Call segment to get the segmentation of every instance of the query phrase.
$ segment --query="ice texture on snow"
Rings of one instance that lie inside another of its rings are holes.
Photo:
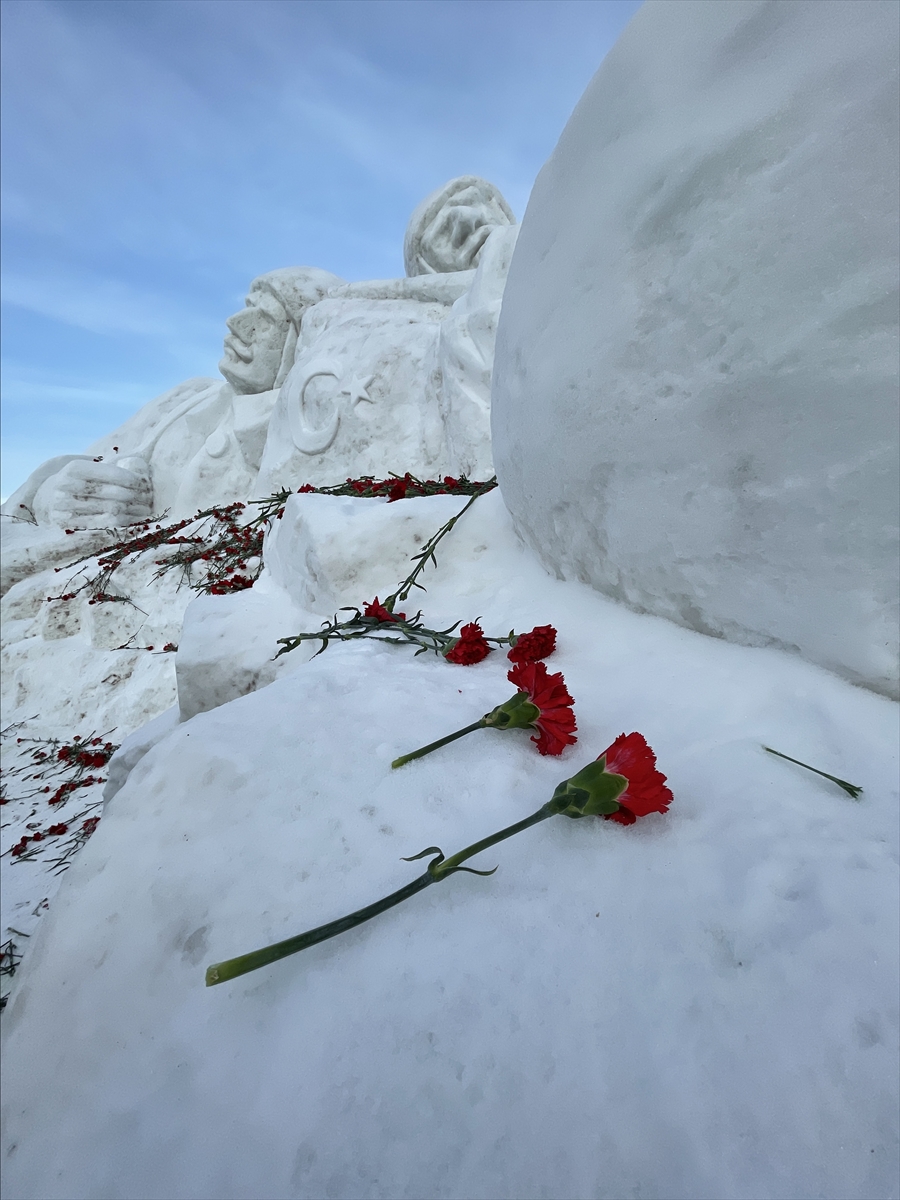
[[[492,396],[493,451],[501,486],[518,528],[554,572],[584,581],[637,610],[661,614],[687,627],[742,643],[783,646],[876,690],[897,695],[898,317],[898,5],[880,0],[681,2],[647,0],[603,63],[535,184],[511,267],[498,329]]]
[[[489,633],[553,622],[561,633],[550,667],[563,671],[576,701],[580,741],[558,760],[538,757],[526,732],[483,731],[395,772],[395,755],[465,724],[510,695],[502,652],[471,668],[369,642],[333,646],[290,676],[175,727],[139,758],[53,902],[5,1015],[5,1194],[14,1200],[90,1197],[610,1197],[848,1197],[892,1196],[897,1171],[897,706],[781,651],[729,645],[618,606],[583,584],[552,580],[518,541],[498,491],[479,499],[451,535],[422,602],[434,623],[480,616]],[[670,812],[628,827],[556,817],[472,861],[499,870],[490,880],[458,875],[346,935],[223,986],[204,988],[204,966],[339,916],[413,879],[422,865],[398,860],[436,843],[449,853],[540,806],[558,783],[631,728],[647,735],[676,795]],[[826,781],[762,752],[765,742],[865,787],[858,804]],[[366,525],[371,505],[347,516]]]

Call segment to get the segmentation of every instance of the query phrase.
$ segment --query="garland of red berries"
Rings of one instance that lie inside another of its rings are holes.
[[[272,520],[281,518],[292,491],[284,489],[264,499],[249,502],[258,512],[246,520],[248,505],[239,501],[199,511],[190,517],[168,524],[152,521],[129,526],[135,534],[54,570],[58,573],[95,558],[100,572],[84,580],[76,589],[47,600],[70,600],[87,591],[89,604],[117,602],[133,603],[130,597],[117,593],[112,585],[115,572],[126,562],[165,547],[176,547],[173,553],[154,562],[158,569],[154,578],[159,578],[171,570],[180,569],[183,583],[202,594],[222,595],[252,587],[261,573],[264,536]],[[479,496],[497,486],[495,479],[481,483],[447,476],[440,480],[421,480],[408,473],[379,480],[369,475],[324,488],[305,483],[296,491],[300,494],[314,493],[333,496],[386,497],[389,502],[418,496],[445,495]],[[75,534],[76,529],[66,529],[66,534]],[[195,569],[203,573],[195,579]]]
[[[68,569],[95,557],[100,573],[84,580],[75,590],[47,600],[70,600],[86,590],[89,604],[115,602],[133,603],[130,597],[116,593],[112,583],[115,573],[123,564],[165,547],[176,547],[174,553],[163,559],[156,559],[156,579],[172,569],[181,569],[183,582],[195,590],[217,595],[252,587],[261,569],[261,552],[266,524],[281,497],[272,497],[260,503],[266,506],[264,512],[250,522],[240,524],[246,505],[241,502],[217,506],[170,524],[146,523],[129,527],[138,533],[114,543],[97,553],[78,560],[55,571]],[[203,579],[193,580],[193,568],[204,566]]]
[[[76,792],[107,782],[105,777],[95,773],[104,769],[119,746],[105,739],[107,735],[76,736],[71,743],[55,738],[15,737],[21,761],[5,770],[0,804],[5,805],[14,799],[22,802],[44,800],[52,809],[59,811]],[[100,817],[91,814],[102,802],[96,799],[75,816],[43,827],[40,820],[25,824],[28,831],[7,851],[13,860],[28,861],[42,855],[46,848],[42,843],[70,833],[69,839],[63,843],[52,843],[58,856],[47,863],[55,871],[65,870],[72,856],[96,830]],[[21,779],[27,786],[14,797],[7,790],[10,779]],[[37,810],[33,808],[31,816],[37,816]],[[13,730],[3,730],[7,737]]]
[[[342,620],[337,614],[317,631],[301,633],[277,640],[280,647],[276,657],[296,649],[305,641],[321,641],[317,655],[326,649],[330,641],[346,641],[369,637],[394,645],[416,645],[418,654],[430,651],[458,665],[472,665],[483,660],[496,647],[511,646],[509,658],[514,662],[535,661],[548,655],[555,647],[556,632],[549,626],[538,627],[529,634],[517,635],[513,629],[505,636],[487,636],[477,621],[461,625],[460,620],[445,629],[434,629],[423,624],[421,609],[414,617],[394,610],[396,605],[407,600],[414,587],[425,591],[418,578],[429,562],[437,566],[436,548],[442,538],[448,534],[477,498],[496,487],[496,478],[481,484],[464,483],[470,496],[468,503],[439,529],[412,559],[415,565],[410,573],[382,603],[377,596],[361,608],[349,605],[339,611],[353,614]],[[459,481],[448,479],[444,483],[462,486]],[[353,488],[361,481],[347,481]],[[406,485],[407,477],[396,482]]]

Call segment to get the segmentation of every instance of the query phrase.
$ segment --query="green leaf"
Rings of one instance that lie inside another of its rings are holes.
[[[555,791],[551,802],[558,813],[575,818],[593,815],[608,815],[617,811],[620,807],[618,799],[628,787],[628,778],[606,771],[605,757],[589,764],[570,779],[562,782]]]
[[[540,709],[529,700],[527,692],[517,692],[513,697],[487,714],[484,719],[487,726],[499,729],[522,728],[533,727],[540,714]]]

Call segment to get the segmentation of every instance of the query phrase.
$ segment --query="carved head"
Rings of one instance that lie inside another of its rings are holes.
[[[292,365],[300,321],[306,308],[323,298],[329,289],[344,283],[342,279],[323,270],[303,267],[278,269],[252,280],[243,310],[226,320],[229,332],[224,341],[224,354],[218,368],[237,394],[258,394],[280,385]]]
[[[408,276],[463,271],[476,267],[482,247],[494,228],[516,223],[513,213],[497,188],[485,180],[472,176],[462,176],[450,181],[428,197],[417,207],[410,220],[404,242],[405,269]]]

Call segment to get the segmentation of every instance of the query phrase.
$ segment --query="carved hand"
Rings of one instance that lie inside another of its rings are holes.
[[[123,466],[82,459],[71,461],[41,487],[35,499],[35,512],[40,523],[91,528],[124,525],[146,520],[152,515],[153,494],[149,467],[143,460],[134,457],[122,460]]]

